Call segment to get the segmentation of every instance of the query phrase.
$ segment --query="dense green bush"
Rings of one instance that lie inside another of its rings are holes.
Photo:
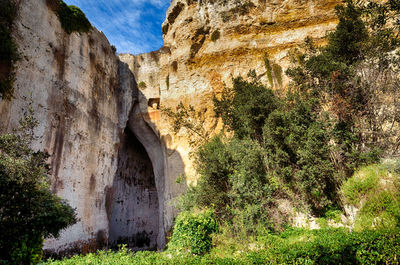
[[[275,188],[271,184],[266,172],[264,152],[261,146],[256,142],[249,139],[230,139],[220,136],[216,136],[207,143],[200,147],[195,155],[196,159],[196,168],[201,176],[196,186],[190,188],[188,192],[181,198],[183,208],[187,210],[198,207],[214,207],[217,219],[221,223],[229,223],[232,234],[238,236],[242,235],[245,236],[255,234],[259,226],[269,226],[270,223],[268,217],[272,194]]]
[[[206,210],[206,211],[199,213],[184,212],[180,213],[175,221],[172,238],[168,245],[168,250],[173,252],[194,254],[197,255],[201,255],[209,252],[212,247],[212,234],[218,232],[218,226],[212,210]]]
[[[241,138],[248,137],[260,141],[262,141],[263,127],[269,114],[280,106],[280,100],[275,96],[273,91],[256,80],[249,82],[240,77],[233,79],[233,87],[231,88],[225,87],[225,88],[220,99],[214,97],[215,110],[217,117],[221,117],[227,129],[233,131],[236,137]]]
[[[43,239],[50,236],[57,237],[62,229],[76,222],[74,211],[67,203],[56,196],[49,190],[48,181],[49,166],[47,164],[48,154],[33,150],[29,147],[34,138],[34,128],[38,122],[32,117],[33,110],[31,106],[29,112],[22,124],[19,133],[0,135],[0,251],[0,264],[36,264],[41,258]]]
[[[311,94],[303,92],[304,93],[288,93],[282,108],[276,110],[269,115],[263,128],[264,148],[267,156],[268,166],[271,172],[289,186],[294,187],[303,194],[303,198],[313,209],[317,213],[321,213],[325,207],[337,204],[336,192],[337,182],[334,165],[330,158],[332,147],[329,142],[331,138],[330,135],[330,124],[324,117],[325,114],[319,111],[319,101]]]
[[[287,233],[282,237],[269,238],[269,241],[275,240],[267,251],[258,253],[260,260],[264,259],[274,264],[373,264],[399,264],[397,254],[400,249],[400,237],[397,230],[383,231],[365,231],[361,233],[349,233],[348,231],[340,229],[336,230],[327,230],[305,231],[297,230]]]
[[[11,34],[12,26],[17,13],[17,7],[15,1],[0,1],[0,98],[6,99],[10,99],[13,94],[14,70],[14,64],[19,58],[19,54],[17,46]]]
[[[86,17],[84,13],[77,7],[72,5],[69,5],[69,6],[62,1],[60,1],[59,8],[57,9],[57,13],[60,20],[62,26],[65,31],[69,34],[73,32],[88,32],[92,27],[89,21]]]

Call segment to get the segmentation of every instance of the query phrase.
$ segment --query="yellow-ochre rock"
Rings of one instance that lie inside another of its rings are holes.
[[[131,55],[121,55],[119,59],[128,63],[138,83],[144,82],[146,87],[140,90],[146,96],[142,99],[158,98],[161,106],[175,108],[181,101],[186,106],[191,105],[204,114],[204,124],[207,130],[218,131],[222,125],[214,117],[211,95],[220,93],[225,85],[231,85],[232,78],[241,75],[245,78],[250,70],[255,70],[261,81],[277,89],[284,88],[288,82],[285,72],[290,63],[289,51],[302,45],[307,37],[311,37],[316,44],[322,44],[325,40],[326,33],[334,29],[337,23],[334,7],[342,2],[338,0],[315,0],[311,1],[299,0],[247,0],[243,1],[227,0],[173,0],[168,10],[163,27],[164,47],[155,52],[135,56]],[[163,113],[155,115],[152,113],[160,111],[149,108],[149,112],[152,122],[164,138],[170,139],[168,148],[179,151],[182,158],[189,183],[196,183],[196,175],[189,155],[191,151],[185,130],[174,136],[170,129],[170,122]],[[267,55],[272,69],[272,80],[268,80],[265,63]],[[148,106],[144,101],[142,106]]]

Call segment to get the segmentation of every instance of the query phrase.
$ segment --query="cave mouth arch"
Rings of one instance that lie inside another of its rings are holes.
[[[159,216],[159,201],[154,172],[152,162],[145,148],[132,131],[127,126],[121,138],[121,145],[119,149],[118,160],[118,168],[113,183],[113,197],[109,222],[109,247],[116,248],[121,244],[126,244],[128,248],[135,250],[155,250],[158,248],[157,239],[158,241],[160,223]]]

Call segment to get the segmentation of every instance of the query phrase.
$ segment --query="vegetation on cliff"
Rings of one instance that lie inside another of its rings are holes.
[[[19,59],[19,54],[17,46],[13,38],[11,33],[14,20],[17,14],[17,6],[15,1],[9,0],[11,1],[0,1],[0,98],[5,99],[9,99],[13,96],[14,71],[14,66],[15,62]]]
[[[30,147],[35,137],[33,130],[38,123],[33,117],[33,109],[31,105],[27,116],[20,123],[20,128],[13,133],[0,135],[0,251],[0,264],[37,264],[42,258],[43,239],[50,236],[57,237],[62,229],[76,222],[74,210],[65,202],[51,192],[48,182],[49,167],[47,163],[48,155],[43,152],[34,150]]]
[[[88,32],[92,27],[89,21],[86,16],[81,10],[81,9],[75,6],[66,4],[62,1],[60,1],[58,6],[56,10],[62,26],[65,31],[69,34],[73,32]]]

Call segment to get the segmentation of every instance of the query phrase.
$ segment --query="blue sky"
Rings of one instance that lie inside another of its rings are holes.
[[[159,49],[163,45],[161,25],[165,18],[166,11],[170,4],[170,0],[63,0],[68,4],[80,7],[92,24],[98,29],[104,32],[111,44],[116,45],[118,53],[130,53],[135,54],[153,51]]]

